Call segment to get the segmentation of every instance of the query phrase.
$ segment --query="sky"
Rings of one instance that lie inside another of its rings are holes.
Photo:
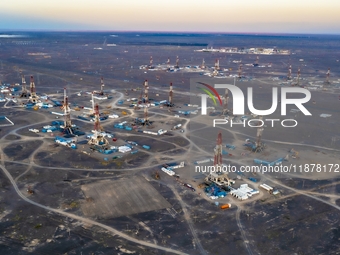
[[[0,0],[0,30],[54,30],[67,31],[71,30],[134,31],[171,31],[188,32],[263,33],[296,33],[319,34],[340,34],[340,0],[334,0],[209,0],[70,0]]]

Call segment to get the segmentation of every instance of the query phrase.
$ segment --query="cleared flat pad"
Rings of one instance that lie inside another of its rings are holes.
[[[113,181],[103,181],[91,184],[83,185],[80,187],[89,201],[82,204],[81,208],[85,216],[93,217],[95,216],[105,218],[110,218],[134,214],[167,208],[171,206],[164,197],[160,195],[158,191],[148,183],[145,179],[139,177],[135,177],[132,179],[128,179]]]

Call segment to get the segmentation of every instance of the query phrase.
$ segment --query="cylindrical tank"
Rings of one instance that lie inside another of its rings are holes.
[[[222,209],[227,209],[231,207],[231,204],[229,203],[227,204],[225,204],[220,207]]]

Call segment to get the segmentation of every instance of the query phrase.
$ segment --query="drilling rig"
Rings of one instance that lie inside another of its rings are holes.
[[[172,83],[170,83],[169,96],[169,100],[168,105],[169,107],[173,107],[174,106],[173,101],[173,88]]]
[[[327,85],[331,84],[330,83],[329,76],[330,78],[330,68],[328,68],[328,70],[326,74],[326,79],[324,84]]]
[[[148,80],[145,80],[144,83],[144,92],[143,103],[147,103],[149,102],[148,91],[149,89]]]
[[[256,148],[255,152],[262,152],[265,146],[262,141],[262,135],[264,128],[262,126],[263,121],[262,123],[263,116],[261,116],[258,118],[262,121],[259,121],[257,131],[257,135]]]
[[[101,88],[99,94],[100,95],[104,95],[103,88],[105,85],[104,84],[103,77],[101,77]]]
[[[146,80],[145,79],[144,86],[144,96],[143,100],[144,106],[144,120],[143,124],[144,126],[152,124],[149,121],[148,115],[149,99],[148,93],[149,89],[148,81]]]
[[[62,108],[64,111],[64,123],[63,132],[70,135],[74,135],[74,130],[72,126],[70,113],[70,109],[68,99],[66,92],[66,88],[64,88],[64,100]]]
[[[218,135],[217,139],[216,146],[214,149],[214,164],[215,170],[218,167],[222,168],[222,136],[221,131]]]
[[[262,134],[264,129],[263,126],[263,116],[259,116],[259,119],[257,127],[257,137],[256,141],[253,141],[249,139],[246,139],[246,144],[243,145],[246,146],[248,148],[253,152],[258,153],[256,152],[261,152],[265,149],[265,145],[262,141]]]
[[[225,89],[224,102],[222,115],[226,116],[229,115],[229,111],[228,106],[229,96],[228,94],[229,90],[227,89]]]
[[[215,61],[214,71],[213,72],[213,76],[217,76],[220,69],[219,65],[219,61],[217,58]]]
[[[167,70],[168,72],[171,68],[170,65],[170,58],[168,58],[167,63]]]
[[[238,74],[238,79],[241,79],[242,77],[242,64],[239,65]]]
[[[203,58],[202,63],[202,64],[200,68],[202,69],[206,69],[205,60]]]
[[[219,132],[217,138],[216,147],[215,145],[214,152],[214,168],[215,172],[211,172],[205,179],[205,182],[211,184],[211,182],[213,182],[219,186],[222,186],[227,187],[234,183],[234,181],[230,179],[229,178],[227,173],[226,172],[222,172],[223,165],[222,160],[222,136],[221,132]]]
[[[300,68],[298,68],[297,77],[297,79],[296,86],[300,86],[300,77],[301,73]]]
[[[177,56],[176,59],[176,63],[175,68],[178,69],[179,69],[179,56]]]
[[[224,102],[222,114],[223,116],[227,116],[229,115],[230,117],[230,110],[228,108],[229,94],[228,96],[229,92],[228,94],[229,90],[227,89],[226,88],[224,98]],[[236,82],[236,77],[234,77],[234,87]]]
[[[34,104],[36,104],[38,101],[38,96],[36,94],[36,90],[34,80],[32,75],[30,78],[30,94],[29,101]]]
[[[150,58],[148,69],[154,69],[153,62],[153,58],[151,55]]]
[[[23,74],[22,76],[22,90],[20,96],[20,98],[25,98],[29,97],[29,92],[27,91],[25,78]]]
[[[292,66],[290,65],[288,69],[287,80],[292,80]]]
[[[88,143],[90,145],[94,148],[98,150],[108,149],[109,145],[108,141],[107,140],[102,133],[103,132],[103,128],[101,127],[100,122],[99,107],[97,103],[94,108],[94,114],[95,118],[94,123],[94,129],[93,131],[94,133],[89,140]]]

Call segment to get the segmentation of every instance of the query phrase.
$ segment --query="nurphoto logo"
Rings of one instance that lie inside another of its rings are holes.
[[[197,82],[207,88],[199,88],[206,93],[201,95],[201,115],[207,115],[207,100],[208,96],[212,99],[215,105],[217,106],[216,97],[222,107],[222,102],[221,97],[215,89],[224,89],[228,90],[228,93],[231,93],[233,97],[233,115],[244,115],[245,113],[244,102],[245,104],[245,97],[241,89],[235,85],[227,84],[215,84],[214,87],[205,83]],[[313,115],[305,108],[303,104],[307,103],[311,98],[311,94],[309,90],[303,88],[293,87],[283,87],[281,90],[281,116],[286,116],[287,110],[287,105],[291,104],[296,106],[303,114],[307,116]],[[265,110],[261,110],[255,109],[253,102],[253,88],[249,87],[247,89],[247,105],[250,112],[255,115],[263,116],[267,116],[275,112],[278,106],[278,88],[273,86],[272,91],[272,104],[270,108]],[[294,127],[297,125],[297,121],[293,119],[286,119],[281,121],[281,124],[284,127]],[[264,125],[264,121],[269,121],[274,128],[274,121],[280,121],[279,119],[266,119],[262,120],[262,117],[259,119],[255,119]],[[214,119],[214,128],[216,124],[227,124],[229,120],[225,119]],[[291,93],[298,94],[302,94],[305,96],[302,98],[287,98],[287,95]],[[293,125],[284,124],[288,122],[294,122]],[[239,123],[232,123],[232,119],[230,125],[241,124]],[[254,127],[255,125],[249,124],[250,127]],[[248,121],[252,122],[256,120],[253,119]],[[245,119],[243,123],[246,127]],[[257,124],[256,127],[260,127]]]

